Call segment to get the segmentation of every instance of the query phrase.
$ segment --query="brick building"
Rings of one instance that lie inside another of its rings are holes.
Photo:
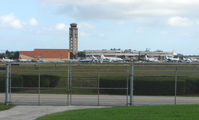
[[[57,60],[61,60],[64,61],[70,59],[70,50],[66,49],[36,49],[33,51],[19,51],[19,59],[26,59],[39,60],[43,60],[49,62]]]

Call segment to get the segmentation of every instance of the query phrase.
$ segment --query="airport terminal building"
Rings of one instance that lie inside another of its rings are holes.
[[[159,50],[153,51],[145,50],[147,51],[138,51],[129,49],[125,50],[117,49],[112,49],[108,50],[104,49],[105,50],[84,50],[86,57],[89,57],[93,55],[94,56],[99,56],[103,54],[104,56],[111,57],[130,57],[128,58],[142,56],[147,55],[147,56],[156,58],[159,57],[173,57],[177,55],[177,53],[175,51],[169,52]]]

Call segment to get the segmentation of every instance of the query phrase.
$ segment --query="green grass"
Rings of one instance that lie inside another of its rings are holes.
[[[0,111],[6,110],[12,108],[13,106],[14,105],[9,105],[7,106],[3,104],[0,104]]]
[[[45,116],[37,119],[38,120],[198,120],[199,118],[199,105],[175,105],[177,106],[171,105],[167,105],[169,106],[146,106],[126,107],[120,107],[108,108],[96,109],[76,110],[57,113]]]

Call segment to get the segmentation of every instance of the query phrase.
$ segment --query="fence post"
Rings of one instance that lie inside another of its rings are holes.
[[[69,102],[71,106],[72,104],[72,66],[70,66],[70,74],[69,72],[70,76],[70,80],[69,78],[70,82],[70,102]]]
[[[134,75],[134,68],[133,64],[131,64],[130,69],[130,105],[133,105],[133,92],[134,86],[133,88]]]
[[[6,85],[5,90],[5,104],[8,105],[8,101],[9,91],[9,64],[6,64],[6,82],[5,87]]]
[[[129,90],[129,66],[125,69],[127,69],[126,72],[126,104],[128,107],[128,102],[129,96],[128,98],[129,92],[128,94]]]
[[[100,90],[100,75],[98,70],[97,75],[97,85],[98,89],[97,87],[98,91],[97,89],[98,93],[98,107],[100,104],[99,100]]]
[[[39,71],[38,76],[38,105],[40,105],[40,94],[41,90],[40,92],[41,85],[40,82],[41,84],[41,80],[40,69],[40,63],[39,65],[38,68],[39,66],[38,73]]]
[[[9,75],[9,101],[11,104],[12,99],[11,101],[12,88],[12,72],[11,74],[12,70],[12,64],[10,64]]]
[[[176,65],[175,76],[175,94],[174,103],[176,106],[177,102],[176,98],[177,96],[177,85],[178,73],[178,69]]]
[[[70,98],[69,100],[70,95],[69,97],[70,91],[70,66],[68,64],[67,69],[67,104],[69,107],[70,104],[70,100],[69,102]]]

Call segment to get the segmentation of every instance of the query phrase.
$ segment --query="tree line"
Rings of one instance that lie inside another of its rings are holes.
[[[17,51],[9,51],[7,49],[5,53],[0,53],[0,57],[1,59],[5,58],[10,59],[18,59],[19,57],[19,52]]]

